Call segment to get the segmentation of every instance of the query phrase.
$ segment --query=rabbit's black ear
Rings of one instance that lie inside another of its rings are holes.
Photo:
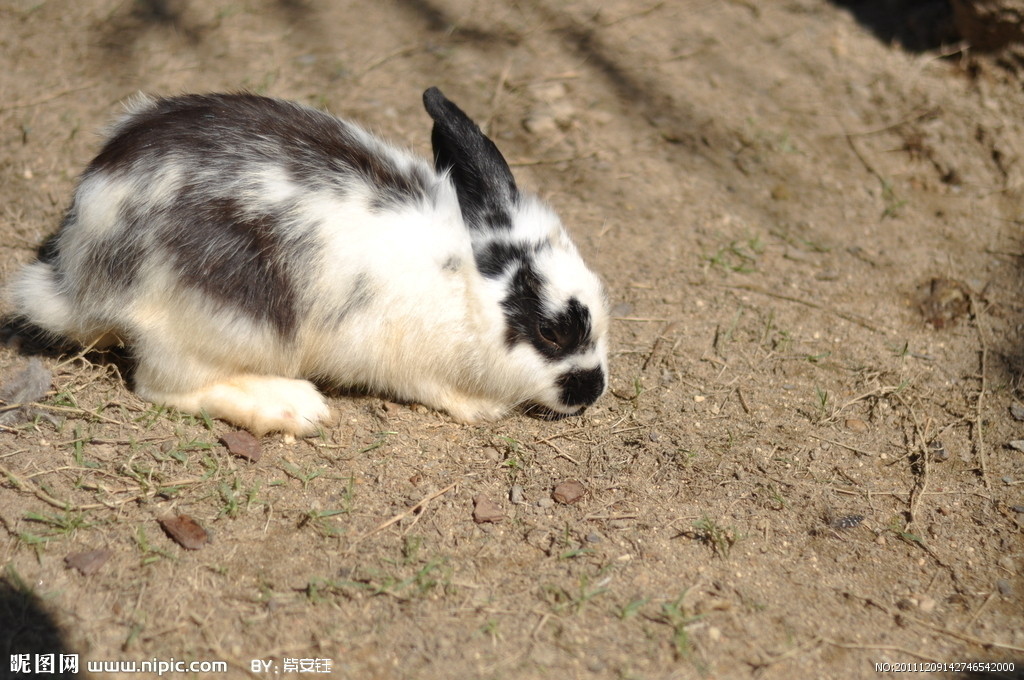
[[[518,196],[518,191],[509,166],[494,144],[466,114],[434,86],[424,92],[423,98],[425,109],[434,121],[432,138],[435,166],[439,172],[449,172],[455,186],[464,220],[472,229],[510,229],[512,212]]]

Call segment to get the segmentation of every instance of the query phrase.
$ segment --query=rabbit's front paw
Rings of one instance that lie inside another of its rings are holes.
[[[509,409],[508,405],[482,398],[463,395],[449,395],[435,404],[450,415],[456,420],[466,424],[472,425],[495,421],[501,418]]]
[[[246,428],[258,435],[274,431],[303,436],[315,434],[319,426],[330,421],[330,410],[324,397],[310,381],[270,376],[244,375],[229,378],[206,386],[190,393],[180,394],[154,394],[151,390],[139,389],[147,398],[192,413],[203,411],[210,415]]]

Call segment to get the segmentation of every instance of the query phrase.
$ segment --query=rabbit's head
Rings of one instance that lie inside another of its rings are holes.
[[[432,139],[436,169],[452,177],[462,214],[471,237],[475,262],[491,300],[501,309],[504,351],[513,357],[511,362],[495,361],[496,365],[511,364],[510,381],[521,384],[524,400],[540,408],[540,412],[556,416],[577,413],[603,395],[608,383],[608,316],[606,295],[598,277],[586,266],[554,211],[536,197],[519,191],[506,160],[476,124],[434,87],[424,92],[424,104],[434,123]]]

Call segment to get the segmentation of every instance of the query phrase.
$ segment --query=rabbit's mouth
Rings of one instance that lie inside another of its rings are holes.
[[[555,422],[567,418],[580,415],[586,410],[586,406],[582,406],[575,410],[570,412],[558,411],[547,406],[535,403],[525,406],[523,410],[527,415],[546,421]]]

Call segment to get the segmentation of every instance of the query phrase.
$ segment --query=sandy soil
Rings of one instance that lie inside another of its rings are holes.
[[[1024,662],[1024,454],[1010,443],[1024,439],[1022,239],[1024,184],[1024,92],[1015,71],[962,48],[937,2],[549,1],[398,0],[383,2],[308,0],[2,0],[0,18],[0,281],[28,261],[61,218],[77,175],[99,147],[98,132],[131,94],[248,89],[324,107],[427,155],[430,127],[419,94],[435,84],[483,122],[510,159],[521,182],[552,201],[611,292],[614,308],[611,392],[582,417],[550,423],[516,414],[491,426],[467,427],[427,409],[360,395],[332,399],[340,423],[323,437],[290,443],[266,436],[258,463],[231,455],[219,441],[232,427],[165,412],[139,400],[122,381],[117,357],[41,355],[54,380],[40,416],[0,430],[0,677],[13,677],[8,654],[78,654],[82,677],[126,677],[85,670],[86,661],[225,661],[229,677],[274,677],[251,666],[263,659],[284,676],[349,678],[874,678],[877,663]],[[194,518],[213,539],[196,551],[179,546],[157,520],[181,514]],[[0,350],[0,383],[14,379],[32,352],[14,345]],[[475,524],[472,500],[481,495],[501,506],[502,522]],[[587,494],[573,505],[553,501],[552,490],[564,480],[579,480]],[[108,551],[78,569],[64,559],[91,550]]]

